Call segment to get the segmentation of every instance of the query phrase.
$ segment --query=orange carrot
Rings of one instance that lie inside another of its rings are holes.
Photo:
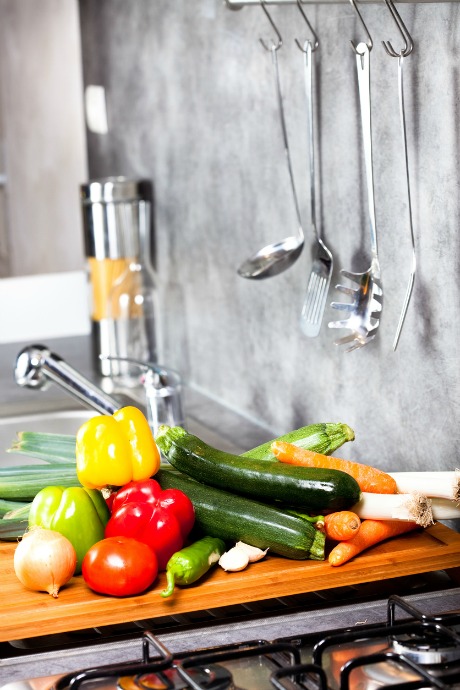
[[[363,464],[330,456],[323,455],[310,450],[301,448],[293,444],[275,440],[271,445],[271,451],[279,461],[290,464],[308,467],[326,468],[340,470],[354,477],[360,487],[361,491],[369,493],[392,494],[397,493],[397,483],[390,475],[376,468]]]
[[[325,516],[324,519],[326,537],[335,541],[344,541],[353,537],[357,534],[361,524],[360,518],[353,511],[338,511]]]
[[[393,520],[369,520],[362,521],[360,528],[356,536],[349,540],[338,543],[331,551],[328,558],[329,563],[333,566],[340,566],[366,549],[382,541],[416,529],[418,525],[412,522]]]

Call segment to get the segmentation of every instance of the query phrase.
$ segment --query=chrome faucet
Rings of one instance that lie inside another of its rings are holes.
[[[103,414],[112,414],[123,405],[111,397],[68,364],[58,355],[50,351],[45,345],[30,345],[21,350],[17,356],[14,373],[16,382],[23,387],[41,389],[47,388],[50,382],[56,383],[87,406]]]
[[[22,349],[17,356],[14,373],[17,384],[23,387],[41,389],[46,389],[52,381],[56,383],[87,406],[102,414],[110,415],[126,405],[134,405],[146,411],[148,421],[154,435],[163,423],[172,426],[184,424],[184,419],[181,400],[181,378],[175,371],[152,364],[145,364],[132,360],[128,360],[139,367],[141,371],[140,382],[143,388],[144,400],[142,404],[132,398],[127,390],[123,397],[129,398],[129,402],[122,402],[114,399],[68,364],[58,354],[51,352],[45,345],[31,345]]]

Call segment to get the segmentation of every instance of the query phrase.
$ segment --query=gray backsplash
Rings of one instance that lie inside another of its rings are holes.
[[[88,135],[90,176],[119,174],[151,177],[155,186],[155,259],[161,296],[165,363],[178,368],[193,385],[278,433],[315,421],[345,421],[355,429],[356,440],[343,455],[389,469],[451,469],[458,465],[459,417],[459,213],[460,154],[459,131],[460,4],[399,4],[400,12],[414,38],[415,50],[404,64],[410,166],[418,265],[413,297],[397,351],[393,353],[392,344],[409,277],[411,256],[397,95],[397,60],[386,55],[380,41],[390,39],[397,48],[401,39],[383,2],[360,7],[374,40],[371,62],[376,209],[385,300],[378,338],[366,347],[349,354],[333,344],[336,334],[326,324],[341,315],[328,306],[320,337],[308,340],[299,329],[299,317],[311,264],[306,117],[301,54],[293,40],[309,36],[295,5],[269,8],[285,39],[279,57],[294,168],[308,245],[293,269],[275,278],[255,282],[240,278],[235,271],[244,257],[266,244],[293,233],[296,226],[277,113],[271,59],[257,39],[274,34],[258,6],[230,12],[220,0],[80,0],[85,83],[106,86],[110,133],[105,136]],[[335,258],[334,286],[341,268],[361,271],[369,266],[367,213],[354,55],[349,42],[366,38],[352,6],[346,2],[304,7],[322,42],[317,55],[318,112],[319,222]],[[332,288],[330,300],[340,296]]]

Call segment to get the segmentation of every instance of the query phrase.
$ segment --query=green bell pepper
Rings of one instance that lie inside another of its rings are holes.
[[[77,556],[77,563],[75,574],[80,574],[83,559],[87,551],[97,542],[104,538],[104,531],[110,515],[106,502],[99,490],[80,487],[67,487],[51,486],[41,490],[35,497],[30,508],[29,519],[29,528],[37,526],[59,532],[71,542],[75,549]]]

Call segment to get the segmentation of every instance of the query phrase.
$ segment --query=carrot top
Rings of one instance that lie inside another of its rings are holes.
[[[372,466],[338,458],[333,456],[328,456],[305,449],[300,448],[293,444],[280,441],[274,441],[271,446],[272,452],[279,461],[294,465],[333,469],[340,470],[349,474],[357,481],[361,491],[369,493],[381,493],[392,494],[397,493],[397,485],[395,480],[388,474]]]

